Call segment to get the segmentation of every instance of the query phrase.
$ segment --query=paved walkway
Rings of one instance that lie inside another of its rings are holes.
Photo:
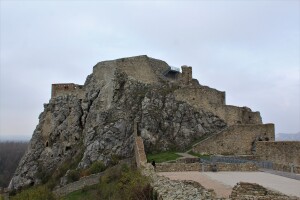
[[[298,180],[288,178],[272,174],[261,172],[164,172],[159,174],[166,176],[174,180],[191,180],[196,181],[208,189],[214,189],[218,197],[228,197],[231,192],[231,190],[236,183],[241,182],[257,183],[269,189],[275,190],[287,195],[295,196],[300,197],[300,181]]]

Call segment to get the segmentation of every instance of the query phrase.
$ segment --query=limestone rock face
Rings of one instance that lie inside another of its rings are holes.
[[[66,162],[79,157],[77,168],[85,168],[91,165],[94,161],[101,160],[107,165],[111,163],[114,157],[123,158],[133,157],[133,131],[134,121],[138,122],[138,132],[143,138],[146,152],[160,151],[174,149],[182,150],[188,147],[193,141],[217,132],[225,128],[227,124],[216,115],[204,109],[195,108],[186,102],[177,100],[174,95],[174,91],[185,87],[182,82],[167,78],[163,75],[171,68],[165,62],[150,58],[146,56],[135,57],[101,62],[94,67],[92,74],[88,76],[86,82],[80,89],[72,88],[72,92],[67,90],[67,86],[60,91],[59,96],[52,97],[39,117],[39,122],[33,134],[28,150],[20,162],[14,176],[11,181],[9,188],[14,189],[29,185],[41,183],[43,174],[51,174]]]

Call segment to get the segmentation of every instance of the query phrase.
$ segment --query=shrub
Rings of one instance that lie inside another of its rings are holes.
[[[80,178],[80,172],[77,170],[70,170],[67,175],[67,179],[68,183],[78,181]]]
[[[102,161],[95,161],[90,167],[86,169],[81,171],[80,173],[80,177],[88,176],[89,175],[98,173],[103,171],[107,168],[106,167]]]
[[[149,183],[149,178],[142,176],[138,170],[131,168],[126,165],[122,165],[117,167],[111,168],[106,171],[104,175],[100,178],[99,189],[98,194],[104,199],[120,199],[125,200],[129,199],[138,200],[149,200],[154,199],[153,190]]]
[[[13,200],[55,200],[55,198],[51,191],[46,187],[44,186],[37,186],[39,187],[34,187],[24,190],[21,192],[10,198]]]

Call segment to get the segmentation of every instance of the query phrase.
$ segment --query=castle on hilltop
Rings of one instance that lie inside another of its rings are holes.
[[[249,107],[239,107],[231,105],[226,105],[225,92],[221,91],[199,84],[198,80],[192,78],[192,67],[185,65],[181,67],[181,73],[179,68],[172,67],[163,61],[151,58],[147,56],[135,56],[137,57],[123,58],[112,61],[106,61],[98,63],[94,68],[93,73],[102,73],[106,65],[117,68],[125,72],[131,77],[139,81],[152,84],[161,80],[167,81],[171,84],[177,84],[181,87],[174,91],[175,98],[179,101],[185,102],[197,109],[203,109],[210,112],[219,117],[226,122],[228,126],[220,132],[214,134],[193,146],[193,151],[198,153],[207,154],[236,155],[256,155],[263,159],[274,161],[281,165],[288,165],[293,162],[295,166],[300,166],[300,158],[294,154],[299,151],[298,143],[288,142],[275,142],[274,124],[263,124],[261,117],[259,112],[253,112]],[[82,96],[84,86],[71,83],[72,84],[52,84],[52,98],[56,97],[60,95],[71,94]]]
[[[287,171],[291,170],[300,174],[300,142],[275,142],[274,124],[264,124],[259,112],[253,111],[247,107],[240,107],[226,104],[226,93],[203,85],[193,78],[192,67],[184,65],[180,69],[169,66],[166,62],[143,55],[99,62],[93,67],[93,71],[86,79],[84,85],[69,83],[52,84],[51,98],[48,104],[44,104],[44,110],[39,117],[39,122],[33,134],[28,150],[22,159],[8,188],[14,189],[28,185],[34,185],[41,182],[39,175],[41,169],[46,174],[56,169],[65,162],[77,156],[78,160],[77,169],[85,169],[96,161],[101,161],[107,166],[114,161],[115,156],[125,159],[134,156],[135,143],[143,144],[141,149],[147,153],[165,151],[173,149],[180,151],[190,150],[196,153],[214,155],[247,156],[252,159],[273,162],[273,168]],[[135,141],[136,136],[141,138]]]

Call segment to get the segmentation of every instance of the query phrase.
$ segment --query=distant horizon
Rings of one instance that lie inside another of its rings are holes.
[[[17,134],[13,135],[4,135],[0,134],[0,141],[30,141],[32,137],[32,135],[28,136],[30,135]],[[300,134],[300,129],[298,132],[294,133],[275,133],[275,137],[276,136],[280,134],[289,134],[293,135],[296,134]]]

